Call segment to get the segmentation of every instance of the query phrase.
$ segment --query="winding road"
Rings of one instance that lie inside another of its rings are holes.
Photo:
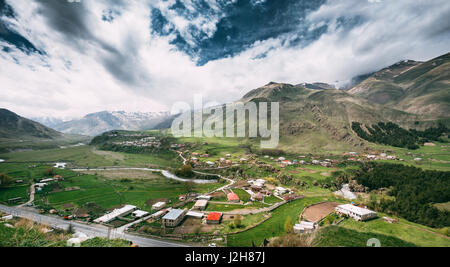
[[[39,214],[37,211],[31,208],[17,207],[11,207],[0,205],[0,211],[12,215],[16,217],[23,218],[51,227],[63,230],[67,230],[70,224],[76,232],[81,232],[92,237],[99,237],[115,239],[119,238],[130,241],[141,247],[188,247],[188,245],[170,241],[147,238],[126,233],[121,229],[110,229],[104,226],[95,224],[89,225],[72,221],[66,221],[58,217],[48,216]]]

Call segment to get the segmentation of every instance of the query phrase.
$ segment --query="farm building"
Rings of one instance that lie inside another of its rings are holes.
[[[149,212],[144,211],[140,210],[137,210],[133,212],[132,215],[136,218],[142,218],[150,214],[149,213]]]
[[[192,211],[188,211],[190,212],[187,212],[186,216],[189,217],[191,217],[197,219],[202,219],[203,217],[203,213]]]
[[[184,218],[187,212],[186,210],[174,209],[172,210],[162,218],[162,224],[165,226],[172,227],[176,227]]]
[[[228,201],[231,202],[236,202],[236,203],[240,201],[239,196],[235,193],[229,193],[227,196]]]
[[[309,222],[303,221],[299,223],[301,224],[296,224],[294,227],[294,232],[298,234],[307,233],[313,232],[314,231],[318,228],[318,224],[313,222]]]
[[[208,214],[207,221],[208,224],[220,224],[220,223],[222,219],[222,215],[224,214],[216,212],[212,212]]]
[[[368,209],[358,207],[350,204],[345,204],[347,205],[341,205],[335,208],[337,213],[346,215],[351,217],[358,221],[366,221],[377,217],[377,213]]]
[[[125,216],[131,213],[138,208],[136,206],[128,205],[127,205],[122,208],[118,209],[116,209],[110,213],[107,214],[93,221],[96,223],[108,223],[121,216]]]
[[[164,202],[159,202],[157,203],[152,206],[152,210],[158,211],[162,209],[166,206],[166,203]]]
[[[277,186],[276,191],[281,195],[285,194],[289,192],[289,189],[287,189],[282,187],[278,187]]]
[[[55,163],[54,168],[65,169],[67,165],[67,163]]]
[[[206,200],[199,200],[195,203],[194,208],[194,209],[199,210],[205,210],[208,204],[208,201]]]
[[[212,199],[212,197],[210,196],[205,195],[201,195],[197,197],[197,200],[208,200],[208,201]]]
[[[169,210],[165,209],[166,210],[161,210],[151,215],[151,218],[155,219],[159,219],[160,218],[169,212]]]

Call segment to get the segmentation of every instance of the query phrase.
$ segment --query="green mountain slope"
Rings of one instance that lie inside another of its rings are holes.
[[[81,142],[89,142],[89,137],[78,135],[64,134],[47,127],[34,121],[22,117],[6,109],[0,109],[0,152],[5,152],[26,149],[45,149],[74,144]]]
[[[410,113],[419,114],[426,114],[434,118],[448,118],[450,113],[450,53],[426,62],[405,61],[401,62],[377,72],[361,82],[348,91],[351,94],[362,97],[370,101]]]
[[[0,138],[14,139],[25,138],[30,138],[53,139],[62,137],[62,134],[56,131],[31,120],[22,117],[6,109],[0,109]]]
[[[243,97],[242,102],[254,101],[259,102],[280,102],[280,124],[281,146],[288,150],[317,152],[350,149],[357,147],[364,148],[366,142],[359,138],[351,129],[352,122],[359,122],[370,125],[374,123],[392,121],[406,128],[414,128],[419,120],[422,126],[435,124],[427,116],[412,114],[383,106],[360,97],[341,90],[326,89],[322,90],[314,89],[307,89],[301,85],[295,85],[271,83],[260,88],[253,90]]]

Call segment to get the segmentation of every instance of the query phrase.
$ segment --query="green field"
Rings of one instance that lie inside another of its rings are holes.
[[[241,233],[228,236],[228,246],[237,247],[251,247],[253,243],[257,246],[261,245],[265,238],[269,239],[273,237],[280,236],[284,231],[284,225],[288,217],[292,218],[292,222],[298,221],[299,216],[305,207],[311,202],[317,203],[323,200],[320,198],[311,198],[309,199],[303,199],[294,201],[280,207],[272,212],[272,218],[268,220],[260,225],[248,231]]]
[[[177,155],[172,153],[160,154],[130,154],[118,152],[100,151],[90,146],[82,146],[63,149],[59,149],[41,150],[21,152],[0,154],[0,158],[12,162],[67,162],[76,167],[88,167],[93,168],[97,167],[114,166],[143,167],[153,166],[164,167],[179,167],[182,162],[173,158]]]
[[[434,229],[410,222],[403,219],[399,219],[399,222],[394,224],[387,223],[380,218],[367,222],[359,222],[352,220],[346,220],[340,224],[341,227],[363,233],[370,234],[377,234],[394,237],[415,245],[416,246],[433,246],[450,247],[450,237],[446,237],[439,233]],[[383,214],[379,214],[380,217],[387,216]]]
[[[38,194],[37,203],[56,208],[61,210],[63,205],[69,203],[79,207],[88,202],[94,202],[107,209],[110,209],[125,204],[134,205],[146,211],[151,211],[151,206],[146,203],[154,199],[167,199],[173,204],[178,203],[178,199],[179,195],[185,194],[186,190],[183,183],[167,179],[158,174],[152,174],[154,178],[129,180],[116,180],[94,175],[84,175],[68,179],[60,183],[61,187],[68,188],[79,187],[79,190],[67,192],[59,192]],[[212,184],[196,185],[194,190],[201,193],[217,188],[220,185]]]
[[[318,247],[366,247],[369,240],[375,238],[379,240],[381,244],[381,247],[414,247],[415,245],[411,243],[407,242],[395,237],[376,233],[372,233],[360,232],[354,230],[341,227],[337,226],[329,226],[322,229],[317,233],[315,237],[312,245]]]

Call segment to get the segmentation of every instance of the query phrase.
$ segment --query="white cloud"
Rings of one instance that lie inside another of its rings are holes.
[[[0,53],[0,105],[28,117],[45,116],[81,116],[87,113],[104,110],[151,111],[170,110],[172,102],[190,100],[195,93],[202,93],[206,101],[229,102],[239,98],[250,90],[272,81],[293,83],[322,81],[331,83],[348,80],[354,76],[376,70],[403,59],[425,60],[448,52],[450,6],[447,0],[419,1],[362,1],[354,0],[330,1],[308,17],[308,22],[314,25],[330,24],[329,31],[314,42],[304,48],[284,46],[278,38],[254,43],[252,47],[236,56],[212,61],[203,66],[197,66],[193,60],[170,44],[171,37],[150,36],[150,6],[163,3],[159,1],[132,1],[120,2],[120,14],[111,22],[101,21],[103,10],[108,7],[108,1],[84,1],[89,13],[84,15],[85,22],[95,39],[79,39],[75,43],[62,33],[52,28],[46,18],[37,12],[39,6],[36,2],[17,0],[9,2],[20,16],[15,27],[40,49],[46,51],[47,55],[28,55],[16,50],[10,53]],[[205,16],[197,19],[194,24],[203,27],[210,37],[216,30],[215,26],[220,17]],[[350,30],[338,26],[338,20],[341,16],[362,18],[362,24]],[[164,14],[177,21],[177,26],[187,39],[186,22],[168,11]],[[267,56],[263,58],[257,56],[266,52]],[[215,9],[214,1],[208,0]],[[187,7],[193,8],[187,0]],[[134,82],[126,82],[127,77]]]

